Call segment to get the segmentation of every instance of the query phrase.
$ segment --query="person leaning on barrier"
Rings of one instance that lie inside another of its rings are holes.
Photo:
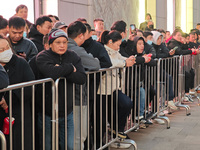
[[[0,35],[0,63],[5,69],[9,77],[10,85],[24,82],[31,81],[35,79],[34,75],[30,67],[26,61],[22,58],[14,54],[9,43],[8,39],[5,38]],[[21,109],[22,111],[21,104],[21,90],[17,89],[12,91],[12,117],[16,119],[15,120],[13,127],[13,131],[12,135],[13,139],[13,150],[17,150],[21,149],[21,137],[22,139],[21,132],[22,132],[21,125]],[[24,144],[24,149],[32,149],[32,143],[31,124],[32,126],[31,119],[31,90],[28,88],[24,88]],[[9,104],[9,92],[6,92],[3,99],[1,100],[1,104],[0,111],[0,129],[1,131],[3,124],[5,116],[6,117],[8,117],[8,113],[6,113],[6,109],[8,108]],[[7,144],[9,150],[9,135],[6,135]]]
[[[152,44],[154,47],[156,51],[156,55],[157,57],[155,58],[167,58],[169,56],[173,56],[175,52],[174,50],[170,50],[164,45],[166,44],[162,42],[163,40],[163,36],[160,32],[156,31],[151,31],[153,34],[153,44]],[[172,76],[168,73],[165,71],[169,70],[166,68],[162,68],[163,71],[163,79],[160,80],[164,81],[168,81],[169,85],[169,87],[165,89],[169,89],[165,92],[169,91],[170,92],[166,94],[169,94],[168,105],[171,109],[176,110],[177,110],[177,108],[174,103],[173,101],[174,97],[173,82]],[[167,66],[166,67],[170,67],[167,64],[167,62],[165,62]],[[165,76],[166,78],[165,80],[164,78]],[[164,64],[163,67],[165,67],[165,66]],[[165,85],[168,86],[168,84]]]
[[[97,94],[98,94],[97,99],[97,103],[99,103],[99,107],[97,107],[97,119],[96,117],[97,123],[97,136],[100,136],[100,113],[100,96],[102,96],[102,126],[103,126],[102,131],[102,135],[105,132],[107,123],[106,122],[106,113],[105,115],[106,109],[106,95],[108,95],[108,108],[109,114],[108,114],[110,126],[111,124],[110,116],[111,114],[111,96],[113,93],[113,118],[115,121],[116,117],[116,105],[116,92],[118,92],[118,132],[119,130],[118,136],[122,138],[126,138],[126,134],[124,132],[126,121],[127,116],[129,115],[132,107],[132,103],[130,98],[123,93],[122,94],[121,88],[123,87],[121,87],[123,83],[119,84],[121,79],[118,74],[117,76],[115,69],[113,72],[109,71],[107,71],[107,84],[106,82],[106,75],[103,75],[102,78],[101,86],[99,86]],[[118,51],[120,47],[122,41],[122,37],[118,31],[105,31],[101,34],[104,35],[100,37],[102,43],[103,43],[106,50],[107,51],[112,63],[112,68],[118,68],[129,67],[134,65],[135,63],[135,57],[133,56],[128,57],[130,58],[123,57]],[[113,123],[113,129],[116,130],[116,125],[114,120]],[[97,137],[97,145],[100,144],[98,140],[99,140],[99,137]],[[105,86],[107,85],[107,91],[105,91]],[[119,69],[118,72],[120,75],[121,70]],[[111,79],[111,75],[112,77],[114,79]],[[118,82],[115,81],[118,80]]]
[[[108,68],[112,66],[112,64],[109,56],[104,46],[100,43],[95,40],[93,40],[91,36],[92,34],[92,30],[90,25],[86,23],[83,25],[85,25],[89,33],[88,39],[86,39],[84,43],[80,46],[82,47],[87,51],[85,52],[90,53],[95,57],[99,59],[101,69],[102,68]],[[97,73],[96,76],[96,85],[94,83],[94,74],[90,74],[89,91],[89,96],[90,104],[89,102],[90,118],[90,129],[92,130],[94,127],[93,113],[94,103],[94,95],[98,94],[95,92],[94,91],[94,85],[97,87],[99,86],[100,79],[100,73]],[[93,132],[91,131],[90,133],[92,134]],[[90,135],[90,137],[94,136],[92,135]],[[97,88],[95,89],[98,90]],[[86,140],[85,143],[87,142]],[[91,142],[91,138],[90,139]]]
[[[138,111],[136,111],[136,117],[137,118],[133,118],[133,120],[137,119],[136,120],[144,119],[145,100],[145,91],[142,83],[144,82],[145,72],[145,65],[151,66],[155,66],[156,64],[156,63],[152,58],[151,60],[151,56],[148,56],[145,52],[144,48],[144,44],[145,42],[143,37],[138,37],[137,35],[134,39],[134,48],[131,54],[136,56],[136,65],[141,65],[141,68],[140,73],[138,68],[134,68],[137,69],[137,77],[135,76],[133,76],[134,79],[132,80],[134,86],[136,83],[136,88],[135,90],[135,85],[130,93],[134,91],[133,95],[135,92],[135,91],[139,91],[140,88],[140,92],[141,93],[136,92],[137,101],[137,105],[138,105],[138,100],[139,102],[138,95],[140,94],[140,111],[138,115]],[[139,79],[139,74],[140,76],[140,81],[135,81],[136,78]],[[131,88],[131,83],[129,83],[130,85]],[[136,108],[136,109],[139,107],[137,106]],[[135,72],[135,70],[132,71]],[[132,116],[134,117],[134,115]]]
[[[69,50],[67,47],[68,43],[68,39],[67,34],[63,31],[59,29],[52,29],[49,34],[49,40],[50,50],[44,50],[36,56],[36,64],[38,71],[36,75],[38,79],[48,78],[52,78],[54,81],[60,77],[65,77],[67,80],[67,91],[64,91],[64,83],[60,81],[59,88],[59,132],[60,142],[59,140],[60,149],[63,150],[65,149],[65,144],[67,144],[68,149],[73,149],[74,143],[74,134],[73,111],[73,97],[71,93],[73,93],[73,83],[81,85],[85,83],[86,77],[84,69],[81,63],[81,60],[74,51]],[[45,93],[46,95],[45,104],[46,102],[45,117],[45,122],[46,128],[45,135],[46,139],[45,144],[45,150],[51,150],[51,122],[52,108],[51,89],[51,85],[48,85],[45,89],[49,91]],[[40,105],[39,108],[38,121],[38,125],[40,142],[41,148],[42,146],[42,109]],[[64,118],[65,114],[65,104],[64,93],[67,92],[67,118]],[[65,141],[65,119],[67,119],[67,143]],[[40,95],[40,102],[42,101]]]
[[[198,43],[195,43],[195,33],[193,32],[192,31],[189,35],[189,39],[188,48],[192,49],[193,48],[198,49],[199,45]]]
[[[34,43],[30,40],[24,37],[23,36],[24,29],[25,27],[25,23],[24,19],[23,19],[19,17],[11,17],[8,22],[9,24],[9,35],[8,37],[12,45],[12,47],[16,54],[20,56],[25,58],[28,61],[33,57],[36,55],[37,55],[38,51]]]
[[[9,79],[7,74],[4,68],[3,68],[1,64],[0,65],[0,89],[2,89],[8,86],[9,82]],[[0,49],[0,54],[2,50],[3,49]]]
[[[83,47],[79,47],[90,37],[89,29],[88,31],[86,27],[82,22],[78,21],[74,21],[76,22],[71,23],[68,28],[68,34],[69,38],[68,49],[75,51],[80,58],[83,66],[86,71],[96,71],[100,69],[100,64],[98,59],[93,57],[93,55],[89,53],[87,53],[85,49]],[[80,87],[78,86],[75,87],[76,94],[75,95],[75,109],[74,107],[75,113],[75,118],[74,116],[75,124],[75,132],[76,130],[75,137],[75,149],[80,149],[80,146],[81,144],[83,149],[84,147],[84,141],[86,140],[87,134],[87,108],[88,110],[87,103],[87,87],[85,83],[83,86],[82,97],[83,95],[82,104],[82,115],[81,117],[80,114],[81,107],[80,104]],[[82,137],[79,136],[81,136],[80,133],[81,128],[80,123],[81,118],[82,116]]]
[[[184,49],[182,42],[181,43],[182,31],[179,29],[175,29],[172,35],[172,39],[168,41],[170,42],[167,43],[167,48],[171,50],[172,49],[177,46],[178,47],[175,51],[175,55],[183,55],[192,54],[196,54],[198,51],[194,48],[190,49],[192,50],[188,49]]]

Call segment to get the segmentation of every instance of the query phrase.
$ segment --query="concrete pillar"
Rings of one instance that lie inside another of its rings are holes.
[[[196,24],[199,23],[200,23],[200,1],[198,0],[193,0],[193,28],[196,28]]]
[[[156,28],[158,29],[162,29],[167,30],[167,0],[164,0],[160,1],[162,0],[157,0],[156,3]]]

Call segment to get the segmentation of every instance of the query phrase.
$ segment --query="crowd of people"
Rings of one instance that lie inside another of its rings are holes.
[[[126,138],[127,136],[124,132],[124,128],[126,124],[126,119],[129,115],[133,106],[131,98],[122,92],[120,82],[121,78],[119,74],[121,70],[118,70],[119,73],[108,71],[107,75],[103,74],[100,87],[100,79],[90,79],[90,94],[83,90],[80,98],[80,85],[87,90],[87,82],[86,71],[97,71],[102,68],[119,67],[117,68],[129,67],[136,65],[141,65],[140,79],[140,83],[145,82],[144,76],[145,66],[156,66],[155,58],[164,58],[171,57],[175,55],[196,55],[200,53],[199,49],[200,41],[200,24],[188,34],[183,32],[178,26],[171,35],[169,31],[161,29],[155,29],[152,20],[151,15],[147,13],[146,21],[142,23],[138,29],[131,30],[123,20],[115,21],[109,30],[104,30],[104,20],[100,18],[94,19],[94,30],[85,18],[79,18],[70,24],[67,25],[56,16],[52,15],[41,16],[37,18],[34,24],[30,23],[27,19],[28,9],[25,5],[19,5],[16,9],[16,14],[7,20],[0,15],[0,89],[5,88],[9,85],[34,80],[48,78],[52,78],[54,81],[60,77],[65,77],[67,81],[67,88],[64,92],[64,82],[60,82],[59,91],[59,143],[60,149],[64,150],[66,143],[68,149],[80,149],[80,144],[84,149],[84,143],[87,138],[87,109],[93,109],[94,94],[96,97],[96,106],[97,136],[96,141],[97,149],[102,144],[100,139],[100,125],[102,122],[102,138],[106,130],[106,122],[105,118],[107,97],[109,107],[113,96],[113,106],[118,98],[118,129],[120,138]],[[13,149],[17,150],[21,149],[21,144],[20,140],[21,132],[21,105],[20,101],[21,97],[19,90],[14,90],[12,94],[13,102],[13,117],[16,119],[13,127]],[[51,125],[52,101],[51,84],[46,84],[45,101],[45,150],[51,150]],[[31,123],[31,98],[30,89],[26,89],[25,102],[25,149],[32,149]],[[37,90],[36,99],[37,108],[36,121],[36,137],[39,142],[38,147],[42,150],[42,94],[41,90]],[[135,89],[141,92],[136,95],[137,106],[140,100],[140,111],[136,118],[137,120],[144,119],[146,95],[146,92],[142,84]],[[9,104],[9,93],[0,94],[0,130],[2,130],[4,119],[8,115],[7,111]],[[171,75],[164,69],[163,73],[168,80],[169,84],[169,92],[168,107],[174,110],[178,109],[173,102],[174,96],[174,88]],[[193,101],[189,94],[189,90],[193,88],[193,83],[194,73],[192,70],[188,73],[185,88],[187,100]],[[80,135],[80,100],[82,99],[82,133]],[[75,90],[77,91],[75,97],[75,108],[73,108],[73,90],[73,83],[76,83]],[[67,118],[65,118],[65,93],[67,93]],[[103,121],[100,123],[100,102],[102,99],[102,111]],[[65,119],[67,119],[67,144],[65,141]],[[95,94],[93,87],[95,81],[97,85],[97,89]],[[163,124],[163,120],[155,119],[158,123]],[[87,104],[87,98],[89,95],[90,105]],[[130,33],[127,40],[128,29]],[[111,83],[111,76],[114,78]],[[37,88],[42,89],[39,85]],[[134,84],[138,84],[133,80]],[[8,140],[10,136],[6,136]],[[75,116],[72,112],[75,111]],[[76,131],[74,136],[74,129]],[[148,119],[147,122],[151,123]],[[113,128],[115,130],[115,124]]]

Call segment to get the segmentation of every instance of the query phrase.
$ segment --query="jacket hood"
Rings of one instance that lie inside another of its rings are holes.
[[[153,42],[156,46],[157,45],[157,41],[160,35],[161,36],[162,36],[161,44],[163,40],[163,36],[160,32],[156,31],[151,31],[153,35]]]
[[[133,41],[134,41],[134,47],[133,54],[136,55],[136,54],[139,55],[137,54],[141,55],[137,52],[137,43],[139,40],[143,40],[144,44],[145,42],[143,37],[136,36]],[[144,49],[142,54],[146,53],[145,52]]]
[[[33,24],[30,29],[29,36],[30,38],[41,37],[43,38],[44,35],[39,32],[36,28],[36,26],[37,25]]]

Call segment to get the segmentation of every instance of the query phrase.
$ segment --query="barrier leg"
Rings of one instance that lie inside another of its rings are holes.
[[[190,107],[188,105],[184,105],[179,103],[177,106],[179,108],[185,108],[186,110],[186,114],[187,116],[191,115]]]
[[[164,116],[159,116],[155,118],[160,119],[161,119],[166,121],[167,125],[167,129],[170,129],[170,121],[168,117]]]
[[[6,139],[3,133],[0,131],[0,135],[1,143],[1,148],[2,150],[6,150],[7,149],[6,146]]]
[[[137,150],[137,146],[136,142],[130,139],[123,139],[125,140],[120,140],[116,142],[111,144],[110,148],[125,149]]]

